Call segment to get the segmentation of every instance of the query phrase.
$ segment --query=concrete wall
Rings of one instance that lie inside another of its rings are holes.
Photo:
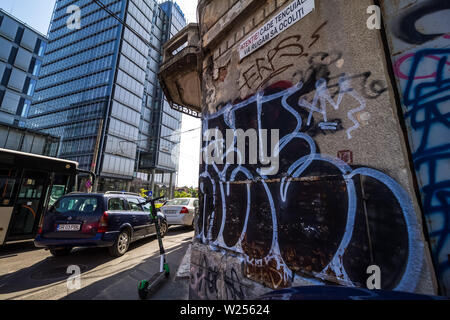
[[[398,88],[401,98],[401,108],[408,135],[408,139],[421,196],[422,206],[430,239],[435,266],[443,293],[450,296],[450,209],[449,205],[450,189],[450,74],[450,2],[435,0],[405,0],[403,1],[386,1],[382,3],[392,61]]]
[[[433,294],[437,292],[428,246],[424,239],[421,212],[415,194],[408,153],[398,114],[392,82],[388,75],[385,53],[380,31],[367,28],[367,8],[374,3],[368,0],[354,1],[315,0],[315,10],[244,59],[239,59],[238,46],[250,35],[293,1],[200,1],[199,12],[203,52],[203,131],[216,127],[225,135],[225,129],[279,129],[279,169],[275,175],[264,175],[261,170],[268,164],[218,165],[202,164],[200,170],[200,214],[197,221],[196,242],[192,249],[190,298],[231,299],[253,298],[265,291],[292,286],[327,283],[366,287],[369,265],[378,265],[381,271],[381,288]]]

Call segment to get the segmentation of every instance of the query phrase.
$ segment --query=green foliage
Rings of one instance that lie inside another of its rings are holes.
[[[175,191],[174,193],[174,197],[177,198],[187,198],[191,197],[190,194],[189,194],[184,191],[180,192],[181,191]]]
[[[192,198],[198,198],[198,190],[195,189],[191,187],[189,188],[189,192]]]
[[[147,190],[143,188],[142,187],[139,191],[139,195],[144,198],[147,198],[147,194],[149,190]]]
[[[188,192],[184,191],[179,191],[175,190],[174,193],[174,197],[177,198],[198,198],[198,191],[195,189],[191,187],[189,189],[188,187]]]

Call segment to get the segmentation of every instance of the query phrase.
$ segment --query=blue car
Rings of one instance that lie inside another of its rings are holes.
[[[156,234],[155,224],[150,214],[150,204],[141,205],[146,201],[137,194],[113,192],[105,193],[71,193],[60,198],[44,215],[34,242],[35,246],[49,249],[52,255],[57,256],[67,255],[75,247],[108,247],[111,255],[115,257],[122,256],[128,249],[131,242]],[[157,214],[161,231],[161,236],[165,235],[168,229],[167,221],[163,213],[159,212]]]

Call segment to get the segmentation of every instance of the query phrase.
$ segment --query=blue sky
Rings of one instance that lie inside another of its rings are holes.
[[[48,29],[49,25],[55,2],[55,0],[1,0],[0,7],[9,13],[16,17],[43,34],[47,34]]]
[[[2,8],[6,11],[42,33],[46,35],[55,3],[55,0],[0,0],[0,8]],[[197,0],[183,0],[181,1],[176,1],[184,12],[188,22],[196,22],[196,12]]]
[[[54,6],[56,0],[0,0],[0,7],[6,11],[19,19],[43,34],[47,34],[48,29]],[[180,152],[180,159],[179,172],[177,182],[177,186],[198,186],[198,166],[200,139],[200,130],[196,130],[181,135]],[[188,23],[192,22],[196,22],[196,12],[197,0],[182,0],[177,2],[184,13]],[[183,115],[183,119],[181,132],[200,127],[200,120],[187,116]]]

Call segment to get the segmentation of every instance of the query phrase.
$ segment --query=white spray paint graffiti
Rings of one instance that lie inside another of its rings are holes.
[[[413,291],[418,283],[423,259],[424,249],[420,241],[420,226],[417,221],[411,200],[408,195],[397,182],[382,172],[369,168],[361,168],[353,169],[343,161],[334,157],[318,153],[314,140],[306,134],[301,132],[302,124],[302,118],[298,110],[304,108],[310,110],[307,123],[311,121],[313,112],[321,113],[326,123],[326,102],[329,102],[336,110],[342,102],[343,94],[339,94],[337,102],[333,101],[326,90],[326,84],[321,80],[317,85],[317,92],[311,105],[300,99],[297,106],[292,106],[287,103],[288,98],[299,91],[302,87],[302,82],[275,94],[265,95],[261,92],[240,103],[234,105],[228,104],[215,114],[203,117],[203,131],[208,130],[209,121],[221,118],[229,128],[236,130],[236,111],[256,103],[258,128],[262,130],[262,123],[261,116],[264,111],[264,104],[281,98],[281,107],[294,116],[297,122],[294,130],[281,138],[276,146],[272,146],[273,152],[277,155],[290,143],[296,139],[303,140],[309,146],[310,154],[303,156],[292,164],[287,171],[280,184],[280,198],[283,203],[287,201],[287,194],[292,178],[299,178],[313,162],[323,162],[334,166],[339,170],[345,182],[348,201],[347,219],[344,234],[337,250],[328,265],[315,276],[325,279],[328,270],[332,270],[340,283],[351,286],[355,285],[348,276],[342,262],[342,258],[352,238],[355,222],[357,194],[353,178],[359,175],[370,177],[388,188],[400,205],[405,220],[408,237],[408,254],[404,272],[395,289],[409,291]],[[256,266],[265,266],[276,261],[276,270],[282,270],[280,276],[283,282],[287,280],[293,280],[297,276],[289,269],[280,252],[277,216],[277,209],[274,203],[274,197],[266,181],[267,177],[258,170],[258,176],[254,176],[245,165],[239,165],[229,174],[230,165],[226,163],[221,170],[214,164],[205,164],[205,169],[199,176],[210,181],[213,188],[213,202],[216,203],[216,198],[220,193],[222,216],[219,233],[214,241],[212,235],[212,227],[216,214],[213,210],[207,220],[206,201],[203,208],[203,226],[197,236],[203,243],[208,243],[212,249],[222,248],[240,254],[246,263]],[[247,230],[250,213],[251,199],[251,183],[246,183],[247,199],[244,225],[238,240],[232,246],[228,246],[224,240],[223,234],[226,222],[226,195],[230,196],[230,183],[234,182],[238,173],[244,174],[249,181],[261,181],[269,204],[272,220],[272,240],[269,252],[265,257],[258,259],[249,257],[243,250],[243,241]],[[347,130],[348,139],[352,138],[350,132],[358,128],[360,124],[351,116],[355,113],[365,109],[365,104],[363,100],[357,93],[350,90],[347,82],[343,79],[340,83],[342,91],[349,94],[360,103],[359,107],[348,112],[348,117],[356,124]],[[239,150],[233,146],[222,155],[226,157],[228,153],[233,152],[240,158]],[[215,181],[208,171],[210,166],[217,175],[219,181]],[[206,223],[209,223],[206,236],[204,232]],[[205,192],[204,186],[201,182],[200,191]],[[322,108],[316,108],[319,100]]]
[[[348,139],[352,138],[350,133],[360,127],[359,123],[353,116],[354,113],[362,111],[366,108],[366,101],[350,87],[350,79],[343,77],[339,78],[339,86],[340,88],[336,103],[331,97],[327,88],[326,80],[320,78],[316,83],[316,92],[312,103],[310,103],[306,100],[302,98],[299,101],[299,105],[309,110],[310,110],[307,122],[309,126],[314,112],[320,113],[323,117],[324,122],[320,123],[319,126],[322,129],[335,130],[338,124],[334,122],[327,122],[327,102],[336,110],[338,110],[342,102],[343,97],[347,94],[354,98],[359,104],[360,106],[347,112],[347,117],[355,124],[346,131]],[[318,105],[320,102],[320,108]]]

